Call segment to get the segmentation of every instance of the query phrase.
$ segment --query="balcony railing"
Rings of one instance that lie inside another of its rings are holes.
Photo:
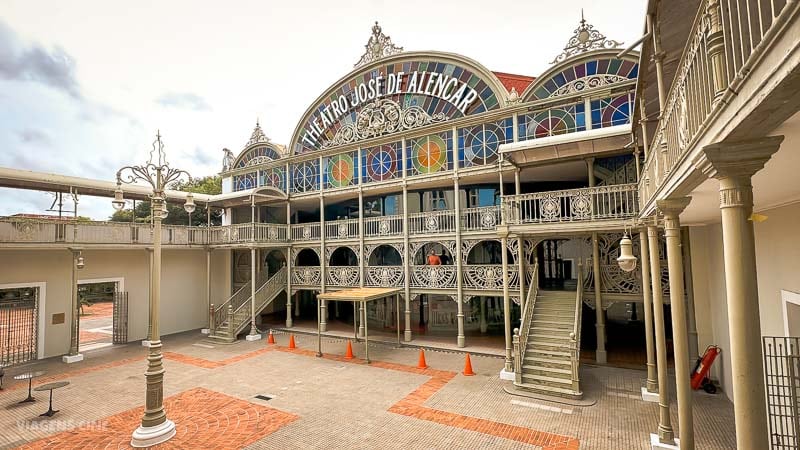
[[[569,222],[583,222],[601,220],[635,218],[639,210],[637,184],[617,185],[515,195],[502,197],[502,203],[506,223],[511,225],[524,224],[535,224]]]
[[[404,286],[404,266],[370,266],[365,268],[366,274],[365,285],[373,287],[389,287]]]
[[[502,265],[465,265],[463,268],[463,289],[494,290],[503,290],[503,284]],[[508,269],[508,282],[510,288],[519,287],[519,273],[516,267],[510,265]]]
[[[326,285],[330,286],[345,287],[354,287],[359,286],[360,276],[360,268],[357,266],[328,266],[326,269]]]
[[[291,277],[292,285],[299,286],[321,286],[321,271],[319,266],[298,266],[296,267],[292,267]]]
[[[461,211],[461,231],[493,231],[500,222],[500,206],[489,206],[487,207],[482,207],[468,208]]]
[[[358,219],[342,219],[344,220],[328,221],[325,222],[325,236],[326,240],[334,240],[357,239],[359,238],[359,223]]]
[[[428,234],[454,232],[456,225],[455,210],[441,210],[439,211],[434,211],[409,214],[409,230],[411,235]]]
[[[319,240],[321,235],[321,228],[320,223],[316,222],[312,223],[307,223],[291,225],[291,235],[292,241],[308,241]]]
[[[373,217],[365,218],[364,223],[365,233],[365,237],[391,236],[402,235],[403,233],[403,215],[389,215],[387,216]]]
[[[768,0],[726,0],[707,6],[705,2],[701,3],[680,61],[675,71],[677,75],[670,88],[656,133],[651,142],[640,182],[642,205],[647,204],[674,168],[694,146],[697,141],[727,102],[719,100],[726,96],[726,91],[737,92],[781,26],[797,7],[796,2]]]

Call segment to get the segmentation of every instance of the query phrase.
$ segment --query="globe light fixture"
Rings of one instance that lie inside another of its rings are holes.
[[[186,200],[184,206],[185,211],[189,214],[192,214],[196,209],[196,205],[193,199],[193,195],[190,191],[186,196]]]
[[[125,202],[123,198],[123,192],[121,188],[121,184],[118,180],[117,187],[114,192],[114,200],[112,201],[112,205],[115,210],[119,211],[123,209],[125,205]]]
[[[620,248],[620,255],[617,259],[618,264],[623,271],[627,272],[631,272],[635,270],[637,266],[637,259],[632,252],[632,242],[626,231],[619,244]]]

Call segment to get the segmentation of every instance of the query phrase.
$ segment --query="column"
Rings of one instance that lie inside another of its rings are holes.
[[[689,197],[675,199],[659,200],[657,205],[664,215],[665,232],[667,248],[670,294],[670,306],[672,318],[672,323],[678,411],[680,447],[686,449],[694,449],[694,439],[692,411],[692,393],[689,375],[692,369],[689,358],[686,310],[684,299],[684,280],[679,215],[691,201]]]
[[[211,306],[211,257],[212,247],[206,247],[206,304],[206,311],[209,311]],[[204,334],[208,334],[211,332],[210,328],[211,318],[209,317],[209,327],[200,331]]]
[[[520,171],[520,170],[521,169],[517,168],[516,168],[514,172],[515,191],[515,195],[520,195],[521,193]]]
[[[508,241],[508,229],[505,225],[498,228],[498,233],[501,238],[501,252],[503,287],[504,326],[505,336],[505,363],[503,371],[506,374],[512,374],[510,379],[513,379],[512,351],[511,330],[511,311],[509,290],[508,265],[507,247]],[[500,377],[505,379],[502,372]]]
[[[150,337],[152,334],[152,315],[153,309],[151,300],[154,296],[153,287],[153,278],[154,252],[152,247],[146,249],[148,254],[149,264],[148,279],[149,285],[148,292],[149,296],[148,301],[148,329],[146,338],[141,342],[143,346],[149,347],[150,343]]]
[[[594,290],[596,322],[596,339],[597,343],[596,354],[596,362],[604,365],[607,361],[607,353],[605,347],[606,336],[605,325],[605,312],[602,305],[600,255],[599,248],[598,233],[592,233],[592,253]],[[594,158],[588,158],[586,161],[588,172],[588,180],[590,188],[596,186],[596,179],[594,169]]]
[[[674,433],[671,425],[669,395],[669,386],[667,362],[665,328],[663,310],[663,293],[661,283],[661,273],[658,230],[656,225],[648,225],[647,229],[650,264],[650,270],[652,286],[654,327],[656,346],[657,369],[659,400],[659,414],[658,437],[659,442],[665,444],[674,444]]]
[[[404,334],[404,342],[410,342],[412,338],[411,327],[411,311],[410,307],[411,297],[410,291],[411,281],[410,267],[411,259],[409,244],[408,213],[408,192],[406,183],[404,180],[402,193],[403,205],[403,231],[404,253],[404,277],[405,281],[404,304],[404,321],[405,325]]]
[[[364,288],[365,265],[364,256],[364,235],[363,212],[363,194],[362,187],[359,186],[358,198],[359,202],[359,252],[358,256],[359,270],[359,287]],[[360,319],[359,336],[363,336],[365,331],[363,326],[366,322],[366,306],[365,302],[360,302]]]
[[[457,347],[461,348],[465,347],[464,321],[463,302],[463,263],[461,239],[461,203],[457,164],[454,176],[454,193],[455,234],[456,247],[454,256],[456,265],[457,277],[457,294],[456,298],[457,304],[457,325],[458,329],[457,340]]]
[[[519,290],[520,306],[521,310],[524,310],[526,301],[527,300],[525,287],[526,289],[525,264],[526,264],[524,248],[524,241],[521,237],[517,237],[517,256],[519,279]]]
[[[286,305],[286,319],[285,324],[287,328],[293,327],[292,308],[292,278],[293,258],[291,246],[287,246],[286,251],[286,264],[287,274],[286,297],[287,300]],[[291,205],[289,200],[287,197],[286,210],[287,236],[291,243]]]
[[[647,232],[644,228],[639,232],[640,244],[640,249],[642,288],[643,297],[647,361],[646,365],[647,369],[647,378],[646,385],[642,390],[642,396],[645,401],[658,401],[658,384],[656,372],[655,353],[655,346],[653,332],[653,307],[651,295],[650,258],[650,254],[648,246]]]
[[[62,361],[66,363],[72,363],[81,361],[85,358],[79,352],[80,315],[80,302],[78,296],[78,286],[77,263],[81,253],[81,249],[70,248],[71,256],[70,260],[71,266],[71,284],[70,288],[71,294],[70,334],[70,345],[68,353],[62,357]]]
[[[251,247],[250,251],[251,253],[251,293],[250,297],[251,315],[251,324],[249,333],[246,337],[247,342],[261,339],[261,336],[258,331],[256,325],[256,316],[255,295],[257,288],[257,273],[256,275],[258,261],[257,256],[257,251],[255,247]]]
[[[486,313],[486,297],[480,297],[480,321],[479,325],[480,327],[480,331],[482,334],[487,332],[488,328]]]
[[[681,234],[681,240],[683,257],[684,273],[684,279],[686,294],[687,321],[689,342],[689,361],[696,361],[698,357],[698,336],[696,324],[696,319],[694,303],[692,270],[690,236],[688,227],[682,227]]]
[[[321,280],[320,293],[326,293],[327,269],[327,257],[325,249],[325,242],[326,232],[324,208],[324,198],[321,193],[319,198],[320,216],[320,260]],[[321,332],[327,332],[327,307],[326,302],[323,300],[318,302],[319,320],[319,327]],[[323,167],[321,163],[319,167]]]
[[[782,142],[783,135],[735,144],[718,144],[705,147],[704,152],[711,168],[707,171],[719,181],[726,291],[730,337],[730,352],[737,448],[767,448],[767,417],[761,347],[760,318],[753,223],[748,219],[752,216],[753,204],[752,175],[763,167]]]

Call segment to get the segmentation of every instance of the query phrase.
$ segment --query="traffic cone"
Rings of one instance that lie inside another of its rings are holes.
[[[418,364],[417,368],[421,369],[425,369],[428,368],[425,358],[424,351],[423,349],[420,349]]]
[[[476,375],[472,368],[471,362],[470,355],[468,352],[466,355],[465,361],[465,365],[463,373],[464,376],[472,376]]]
[[[296,347],[295,339],[293,334],[291,334],[290,337],[288,347],[290,349],[295,349]]]
[[[352,341],[348,340],[347,343],[346,353],[344,357],[345,359],[349,360],[354,358],[351,342]]]
[[[275,344],[275,341],[273,333],[271,329],[269,331],[268,340],[268,344]]]

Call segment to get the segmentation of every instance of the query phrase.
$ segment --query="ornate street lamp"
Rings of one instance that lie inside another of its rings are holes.
[[[637,259],[632,252],[632,242],[628,235],[627,231],[620,242],[620,255],[617,259],[618,264],[623,271],[627,272],[631,272],[635,270],[637,266]]]
[[[165,371],[162,364],[161,344],[159,330],[160,281],[161,267],[161,220],[167,216],[167,211],[164,190],[168,184],[177,181],[184,175],[191,179],[187,172],[169,167],[163,147],[160,134],[158,132],[149,159],[144,166],[125,166],[117,172],[117,186],[112,204],[115,209],[120,210],[125,205],[121,183],[132,184],[142,180],[152,186],[151,203],[151,211],[153,219],[153,260],[151,277],[153,281],[150,299],[150,325],[148,366],[145,374],[146,380],[146,400],[144,413],[140,426],[134,431],[131,442],[132,447],[149,447],[166,441],[175,435],[175,424],[167,419],[163,404],[163,377]],[[194,211],[194,200],[189,197],[185,209]]]

